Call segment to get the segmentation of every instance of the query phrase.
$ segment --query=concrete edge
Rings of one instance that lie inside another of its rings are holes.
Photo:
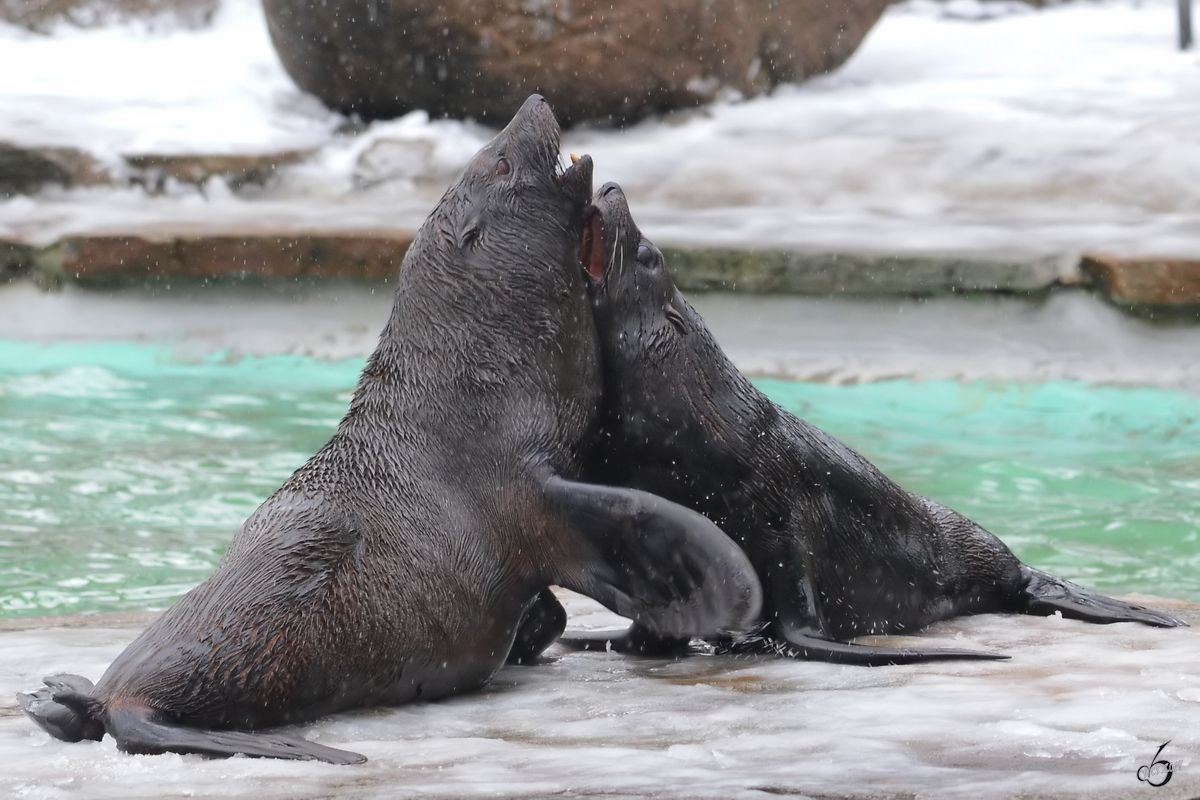
[[[752,249],[663,246],[663,252],[678,286],[686,292],[724,291],[757,294],[872,297],[1009,294],[1035,296],[1066,286],[1094,290],[1117,307],[1136,315],[1167,319],[1200,319],[1200,259],[1165,257],[1128,257],[1097,252],[1048,254],[830,251],[793,248]],[[133,284],[170,280],[207,282],[217,280],[329,278],[387,281],[396,275],[415,234],[404,231],[368,230],[194,230],[140,231],[71,235],[43,247],[14,239],[0,239],[0,282],[27,278],[48,289],[70,283],[86,286]]]

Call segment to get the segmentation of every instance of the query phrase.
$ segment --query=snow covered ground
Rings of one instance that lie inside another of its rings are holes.
[[[320,797],[562,797],[765,798],[779,795],[859,798],[1026,797],[1184,799],[1200,795],[1200,635],[1195,628],[1157,630],[1135,625],[1094,626],[1053,618],[986,616],[939,623],[918,644],[986,648],[1009,653],[1011,661],[864,668],[788,661],[697,656],[680,662],[551,649],[553,664],[505,669],[480,693],[441,702],[342,714],[302,728],[310,739],[367,754],[370,762],[358,767],[242,759],[209,761],[193,756],[126,756],[112,742],[71,744],[53,740],[24,718],[13,699],[14,692],[35,687],[47,672],[72,670],[96,679],[146,620],[116,621],[101,616],[85,627],[0,631],[0,794],[21,798],[253,797],[262,800]],[[576,627],[605,627],[620,620],[577,594],[566,602]],[[1161,756],[1175,767],[1170,783],[1157,790],[1137,781],[1137,771],[1168,740]],[[1200,620],[1196,606],[1168,606]]]
[[[1200,50],[1176,50],[1175,0],[1082,0],[1037,11],[1019,3],[912,0],[891,9],[849,63],[834,74],[746,102],[732,102],[643,123],[627,131],[577,130],[567,135],[563,149],[595,156],[598,181],[620,180],[648,234],[664,243],[803,246],[831,249],[1067,252],[1092,248],[1128,253],[1197,256],[1200,248]],[[295,89],[274,56],[255,0],[225,0],[213,26],[199,31],[153,29],[137,24],[85,31],[60,26],[48,37],[0,25],[0,142],[80,147],[122,172],[121,155],[261,152],[312,148],[314,156],[265,189],[234,193],[217,180],[198,188],[171,184],[164,195],[149,197],[139,188],[62,190],[0,202],[0,233],[44,242],[70,231],[159,227],[416,228],[458,168],[490,133],[473,124],[430,120],[420,113],[346,134],[344,121]]]

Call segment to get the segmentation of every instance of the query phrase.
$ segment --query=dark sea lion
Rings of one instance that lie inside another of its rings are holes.
[[[639,232],[620,187],[608,183],[593,201],[597,211],[585,228],[582,261],[589,274],[605,375],[602,439],[587,479],[644,489],[702,512],[746,549],[765,590],[759,646],[795,657],[866,664],[910,662],[938,658],[989,657],[981,652],[866,647],[839,641],[858,636],[908,633],[957,615],[999,612],[1062,616],[1099,623],[1133,621],[1164,627],[1185,624],[1174,617],[1103,596],[1022,564],[999,539],[962,515],[896,485],[860,455],[832,437],[781,409],[753,386],[725,356],[701,318],[675,287],[658,249]],[[678,646],[636,626],[617,645],[648,652]]]
[[[550,583],[573,588],[667,637],[752,624],[762,599],[752,566],[734,544],[701,515],[641,491],[574,483],[598,416],[601,387],[597,342],[579,257],[584,210],[591,197],[591,161],[586,157],[559,175],[557,122],[545,101],[534,95],[505,129],[476,155],[421,228],[402,266],[393,309],[343,419],[330,441],[255,512],[236,536],[214,575],[175,604],[116,659],[95,687],[79,676],[53,676],[42,690],[19,698],[28,715],[57,738],[76,741],[112,735],[124,752],[231,754],[357,763],[364,757],[293,737],[249,731],[296,723],[358,706],[428,700],[481,687],[503,666],[523,616]],[[535,648],[553,631],[525,630]]]

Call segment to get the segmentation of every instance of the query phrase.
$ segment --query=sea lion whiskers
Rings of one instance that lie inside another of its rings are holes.
[[[609,267],[605,274],[611,273],[616,266],[617,258],[620,257],[620,268],[623,272],[624,266],[624,252],[622,248],[614,247],[609,260]],[[622,240],[623,232],[620,222],[617,223],[614,241],[618,242]]]

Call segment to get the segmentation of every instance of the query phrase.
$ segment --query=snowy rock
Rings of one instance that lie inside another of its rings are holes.
[[[1151,306],[1200,306],[1200,260],[1172,258],[1130,258],[1099,254],[1090,254],[1083,259],[1082,269],[1096,281],[1112,300],[1121,304]]]
[[[47,185],[72,186],[96,185],[110,182],[110,175],[99,162],[85,153],[71,148],[51,147],[22,147],[0,142],[0,198],[35,192]]]
[[[723,96],[760,94],[778,84],[828,72],[846,61],[889,5],[888,0],[846,0],[840,3],[806,0],[777,3],[770,0],[657,0],[512,0],[491,4],[461,0],[438,4],[399,0],[263,0],[272,39],[286,69],[296,83],[335,110],[369,119],[394,117],[419,108],[433,116],[472,117],[491,122],[505,122],[531,91],[545,94],[564,123],[605,117],[625,121],[664,111],[698,105]]]
[[[313,154],[312,150],[289,150],[262,154],[193,154],[171,155],[149,154],[124,156],[125,162],[136,171],[135,181],[154,189],[161,189],[166,179],[171,178],[181,182],[201,186],[214,176],[222,176],[233,189],[248,185],[265,186],[281,167],[301,162]]]
[[[55,24],[63,21],[82,27],[94,27],[120,21],[135,19],[168,20],[184,27],[192,28],[207,25],[218,8],[219,0],[0,0],[0,20],[39,32],[46,32]]]
[[[6,282],[15,278],[23,276],[32,269],[34,262],[34,248],[26,244],[18,242],[11,242],[0,240],[0,283]]]
[[[355,187],[364,188],[394,180],[402,180],[450,183],[458,169],[442,169],[434,160],[435,143],[425,140],[397,139],[380,139],[367,148],[357,159],[353,176]]]
[[[1076,257],[1060,256],[941,254],[903,254],[777,249],[663,248],[676,283],[686,291],[730,291],[764,294],[821,296],[842,295],[865,297],[908,296],[924,297],[960,293],[1032,293],[1083,282]],[[385,279],[396,274],[413,234],[394,231],[348,231],[304,236],[278,230],[243,231],[217,229],[202,233],[123,234],[75,235],[40,250],[26,247],[36,278],[52,285],[65,278],[83,283],[185,277],[198,279],[251,276],[264,278],[331,277]],[[429,162],[418,157],[409,163],[398,155],[409,151],[395,149],[391,175],[375,172],[377,180],[396,178],[420,179]],[[421,142],[383,142],[389,145],[417,145]]]

